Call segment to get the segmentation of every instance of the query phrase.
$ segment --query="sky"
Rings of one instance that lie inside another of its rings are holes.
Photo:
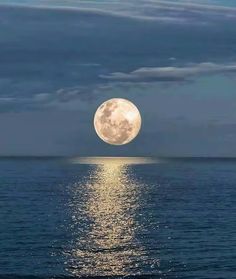
[[[236,2],[228,0],[196,1],[120,0],[81,1],[77,0],[0,0],[0,143],[0,156],[155,156],[197,156],[232,157],[236,155]],[[93,117],[97,107],[106,100],[115,97],[130,99],[140,110],[142,117],[142,128],[138,137],[128,145],[120,146],[112,146],[103,142],[97,137],[93,125]]]

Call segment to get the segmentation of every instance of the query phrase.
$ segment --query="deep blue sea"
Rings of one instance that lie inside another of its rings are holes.
[[[114,277],[139,278],[236,278],[236,159],[166,159],[134,158],[78,158],[72,159],[56,158],[1,158],[0,163],[0,278],[60,278],[101,277],[110,278]]]

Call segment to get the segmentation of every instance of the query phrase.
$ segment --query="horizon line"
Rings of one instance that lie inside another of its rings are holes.
[[[110,156],[106,155],[90,156],[80,155],[82,156],[74,155],[0,155],[0,160],[3,159],[31,159],[29,158],[36,159],[51,159],[64,159],[83,158],[149,158],[168,159],[236,159],[236,156],[193,156],[189,155],[177,156],[166,156],[160,155],[162,156],[155,155],[151,156],[147,155],[135,156]]]

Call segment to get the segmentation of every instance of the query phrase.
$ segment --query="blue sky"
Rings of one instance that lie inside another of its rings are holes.
[[[1,24],[0,35],[0,127],[2,131],[0,141],[0,155],[115,155],[192,156],[236,156],[236,94],[235,90],[236,80],[236,8],[233,1],[165,1],[145,0],[115,1],[53,1],[47,0],[9,1],[0,1]],[[140,136],[127,146],[119,147],[109,146],[98,139],[93,128],[93,116],[98,104],[112,97],[123,97],[131,100],[139,107],[143,118],[143,126]]]

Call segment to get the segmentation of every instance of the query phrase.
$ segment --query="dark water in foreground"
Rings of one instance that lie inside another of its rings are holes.
[[[31,278],[35,276],[41,278],[99,276],[111,277],[132,275],[143,278],[236,278],[236,160],[179,160],[158,160],[154,162],[140,158],[132,159],[87,159],[71,161],[60,159],[20,159],[0,159],[0,278]]]

